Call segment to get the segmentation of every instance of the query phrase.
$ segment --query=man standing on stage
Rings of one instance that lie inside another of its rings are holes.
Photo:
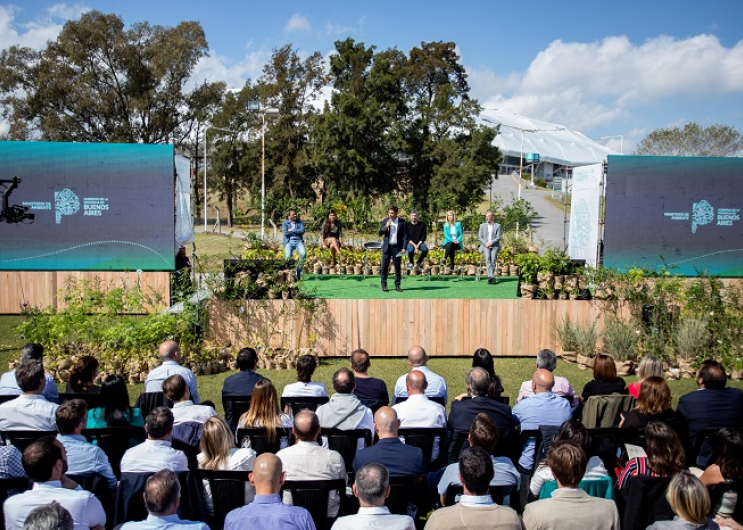
[[[381,221],[379,235],[383,236],[382,249],[381,272],[381,287],[383,291],[388,292],[387,283],[388,271],[390,259],[392,259],[395,271],[395,285],[396,291],[401,292],[401,257],[407,246],[407,225],[405,221],[397,216],[399,208],[393,204],[388,210],[388,217]]]
[[[305,229],[303,221],[299,220],[297,213],[295,209],[288,210],[288,218],[282,223],[283,239],[283,244],[285,252],[285,259],[288,260],[291,258],[292,254],[295,249],[299,255],[299,260],[297,268],[297,278],[300,278],[306,253],[303,236]]]
[[[496,284],[495,272],[495,268],[497,261],[497,255],[500,248],[501,229],[501,225],[494,222],[494,214],[489,210],[486,214],[486,222],[480,225],[478,233],[478,237],[480,244],[479,251],[483,254],[485,258],[488,277],[488,284]]]

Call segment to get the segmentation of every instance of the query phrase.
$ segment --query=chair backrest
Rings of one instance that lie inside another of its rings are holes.
[[[114,525],[118,525],[128,521],[140,521],[146,519],[148,514],[144,502],[143,493],[147,480],[154,472],[140,473],[132,473],[126,472],[121,474],[121,479],[116,495],[116,501]],[[180,518],[203,522],[206,512],[203,496],[203,484],[197,479],[196,474],[186,471],[177,474],[181,487],[181,500],[178,513]]]
[[[312,517],[317,530],[329,530],[330,526],[327,516],[329,493],[335,489],[341,499],[345,494],[346,482],[343,478],[333,480],[295,481],[285,481],[282,487],[282,491],[290,491],[292,498],[292,504],[307,509]]]
[[[399,428],[398,433],[399,437],[403,438],[405,444],[420,448],[422,450],[427,467],[429,467],[429,471],[433,471],[442,467],[438,462],[432,462],[433,449],[437,436],[439,440],[439,448],[438,461],[446,454],[443,450],[446,434],[446,428],[441,428]]]
[[[236,432],[240,417],[249,410],[252,396],[248,395],[242,396],[222,396],[223,409],[225,410],[225,418],[233,432]]]
[[[343,457],[347,472],[353,469],[353,461],[355,457],[357,449],[357,443],[359,439],[363,439],[366,447],[370,447],[372,440],[371,431],[364,429],[344,430],[332,428],[321,428],[321,436],[327,439],[329,449],[337,451]]]
[[[228,513],[237,508],[242,507],[245,503],[245,487],[249,480],[249,472],[243,471],[203,470],[199,469],[194,473],[203,481],[208,482],[213,502],[214,514],[210,527],[215,530],[223,528],[225,518]]]
[[[491,486],[489,488],[489,493],[491,497],[496,504],[503,505],[505,497],[509,497],[512,501],[508,504],[512,504],[515,498],[519,496],[514,494],[519,490],[515,485],[499,486]],[[450,484],[445,494],[445,500],[446,506],[451,506],[458,502],[458,497],[462,495],[464,490],[462,484]]]
[[[147,436],[143,427],[131,427],[110,427],[104,428],[86,429],[82,431],[82,435],[90,442],[96,444],[108,457],[114,474],[118,477],[120,476],[120,462],[125,452],[130,448],[143,442]]]
[[[5,528],[4,511],[2,508],[6,499],[11,496],[26,491],[31,487],[31,483],[29,479],[25,477],[21,477],[17,478],[6,478],[0,479],[0,528]]]
[[[418,477],[407,475],[389,475],[390,494],[385,501],[385,505],[387,506],[391,513],[399,515],[408,515],[408,506],[411,501],[416,490],[415,485]]]
[[[598,456],[602,461],[607,470],[613,470],[617,465],[617,459],[619,455],[624,454],[624,444],[631,444],[645,447],[644,428],[632,429],[613,428],[592,428],[588,430],[591,441],[591,449],[588,456]]]
[[[203,424],[199,422],[184,422],[173,427],[172,440],[172,448],[183,451],[187,458],[189,469],[198,469],[198,464],[197,456],[201,450],[199,444],[203,428]]]
[[[5,444],[15,446],[18,450],[22,452],[33,442],[43,437],[51,435],[56,436],[58,431],[19,430],[8,430],[0,433]]]
[[[0,404],[10,401],[19,397],[21,395],[19,394],[15,395],[0,395]]]
[[[554,438],[560,427],[558,426],[540,426],[539,429],[527,430],[520,431],[519,444],[519,452],[523,450],[527,443],[534,442],[534,458],[530,472],[532,475],[537,468],[538,464],[546,459],[547,452],[554,442]]]
[[[106,478],[102,474],[92,472],[77,474],[67,474],[66,476],[78,484],[85,490],[94,494],[101,503],[106,514],[107,520],[112,519],[114,515],[114,507],[113,498]]]
[[[238,446],[243,447],[245,446],[244,442],[246,438],[250,440],[250,447],[256,452],[256,456],[265,453],[275,453],[280,450],[282,438],[289,438],[291,444],[292,433],[290,428],[276,428],[276,435],[274,439],[270,439],[268,431],[262,427],[257,428],[239,428],[237,431]]]
[[[306,397],[281,397],[281,407],[282,411],[295,415],[303,409],[309,409],[314,411],[321,405],[329,402],[329,396],[308,396]],[[286,410],[289,406],[291,410]]]
[[[720,428],[710,428],[697,431],[693,441],[692,454],[687,456],[687,465],[703,466],[700,468],[705,469],[711,463],[715,462],[717,456],[716,451],[716,439],[719,432]]]
[[[666,492],[672,477],[653,477],[642,475],[638,475],[629,478],[617,497],[617,505],[621,517],[623,530],[643,530],[656,521],[673,519],[674,514],[666,497]]]
[[[80,399],[86,402],[88,410],[101,406],[101,402],[102,403],[100,394],[81,393],[75,392],[66,392],[62,393],[59,393],[59,404],[75,399]]]
[[[510,398],[511,397],[502,395],[500,396],[492,397],[491,399],[495,401],[506,405],[510,405]]]
[[[166,398],[163,392],[143,392],[138,397],[133,407],[141,409],[142,418],[146,418],[150,411],[161,406],[166,406],[172,409],[173,404],[170,400]]]
[[[446,399],[442,396],[428,396],[429,400],[437,403],[445,407],[447,406]],[[395,399],[395,404],[405,402],[408,398],[408,396],[396,396]]]
[[[635,406],[636,401],[634,397],[629,395],[615,393],[610,395],[591,396],[585,403],[582,414],[582,421],[587,428],[604,428],[617,427],[621,419],[620,414],[631,411]]]

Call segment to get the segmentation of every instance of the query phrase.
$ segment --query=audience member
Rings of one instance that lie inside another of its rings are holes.
[[[15,446],[9,445],[0,445],[0,479],[24,477],[25,473],[22,466],[22,454]]]
[[[489,487],[494,476],[494,471],[490,455],[481,447],[472,447],[464,450],[459,459],[459,478],[463,486],[464,493],[456,505],[434,511],[429,517],[425,530],[523,530],[523,525],[518,515],[509,507],[496,505],[489,493]]]
[[[569,399],[573,408],[577,407],[580,400],[577,393],[572,387],[567,378],[553,374],[555,382],[552,392],[558,396]],[[557,363],[557,356],[553,350],[549,349],[542,349],[537,353],[536,362],[536,370],[544,369],[552,372],[556,369]],[[516,402],[518,403],[524,399],[534,395],[532,388],[532,380],[522,382]]]
[[[313,411],[306,409],[299,412],[294,419],[294,426],[292,430],[296,439],[295,445],[279,451],[276,455],[282,462],[282,467],[288,480],[297,481],[347,479],[344,461],[340,454],[336,451],[324,448],[318,443],[320,432],[320,425],[317,416]],[[332,518],[337,517],[340,505],[340,498],[337,491],[331,491],[329,498],[327,517]],[[291,495],[288,491],[284,493],[284,503],[291,504]]]
[[[144,421],[140,408],[134,408],[129,405],[130,401],[126,382],[121,375],[115,374],[107,376],[102,385],[100,394],[103,407],[98,407],[88,411],[87,429],[113,427],[137,427],[144,426]]]
[[[410,371],[406,377],[406,386],[409,397],[406,401],[397,404],[393,406],[399,420],[399,426],[403,428],[446,428],[446,410],[442,405],[430,400],[424,395],[427,385],[426,376],[421,371]],[[433,462],[438,458],[440,447],[440,437],[436,436],[431,457]]]
[[[645,427],[646,449],[646,456],[635,457],[630,459],[620,474],[617,483],[617,489],[623,489],[631,477],[642,475],[658,477],[672,476],[685,469],[685,452],[678,436],[672,428],[662,422],[652,422]]]
[[[472,397],[452,402],[447,427],[448,431],[449,447],[448,462],[453,463],[458,461],[459,456],[457,452],[460,448],[456,442],[460,436],[469,433],[475,417],[481,413],[487,414],[496,424],[501,429],[513,428],[518,422],[513,415],[510,407],[487,396],[490,378],[484,368],[471,368],[465,377],[468,393]]]
[[[22,391],[16,379],[15,370],[12,370],[3,374],[0,378],[0,395],[20,395]],[[43,356],[44,348],[41,344],[31,343],[27,343],[21,350],[20,364],[34,361],[43,364]],[[50,374],[45,374],[45,384],[43,392],[44,397],[50,402],[55,403],[59,403],[59,395],[57,386],[53,376]]]
[[[412,370],[420,371],[425,374],[428,385],[425,394],[428,398],[435,397],[442,397],[446,403],[448,399],[447,392],[447,385],[444,378],[430,370],[427,365],[428,357],[424,349],[420,346],[413,346],[408,352],[408,363]],[[396,397],[408,397],[406,386],[406,375],[402,375],[398,379],[395,386],[394,392],[393,405],[396,401]]]
[[[368,407],[374,412],[380,407],[389,405],[389,393],[385,382],[381,379],[371,377],[367,374],[371,364],[369,353],[362,349],[357,349],[351,353],[350,360],[355,379],[355,385],[354,394],[364,405]]]
[[[225,379],[222,390],[222,397],[252,396],[253,389],[256,383],[265,378],[259,374],[255,370],[258,360],[257,350],[247,347],[240,350],[237,355],[236,361],[239,372],[230,376]],[[237,418],[233,418],[232,402],[224,402],[224,417],[229,426],[237,424]]]
[[[514,485],[518,489],[520,485],[520,475],[510,458],[503,456],[492,456],[494,450],[499,439],[499,435],[496,423],[486,414],[481,413],[476,416],[472,424],[468,438],[470,447],[479,447],[485,450],[490,456],[494,472],[490,486],[507,486]],[[438,489],[441,505],[445,505],[446,491],[450,485],[459,485],[459,463],[453,463],[446,467],[438,483]]]
[[[74,522],[72,516],[68,510],[63,507],[56,501],[52,501],[51,503],[34,508],[29,514],[24,523],[23,530],[74,530]]]
[[[625,381],[621,378],[617,377],[616,364],[611,356],[603,354],[598,354],[594,360],[593,373],[594,379],[586,383],[581,394],[581,400],[584,401],[593,396],[606,395],[616,393],[623,394],[627,394]]]
[[[389,473],[384,465],[376,463],[368,463],[361,467],[356,474],[353,490],[354,495],[358,498],[360,507],[357,514],[339,518],[333,525],[331,530],[358,530],[384,528],[388,530],[415,530],[415,525],[411,516],[391,514],[389,510],[385,505],[386,500],[390,493],[389,478]]]
[[[726,388],[727,376],[724,369],[719,362],[712,360],[706,360],[699,369],[696,380],[699,389],[681,396],[679,400],[678,411],[685,420],[690,444],[694,447],[697,433],[704,429],[718,429],[724,427],[732,428],[743,432],[743,392],[736,388]],[[712,446],[705,441],[697,458],[696,462],[689,462],[703,469],[711,463],[712,457]]]
[[[68,384],[67,382],[66,392],[71,393],[83,393],[96,395],[100,393],[100,387],[94,384],[99,372],[99,362],[95,357],[88,355],[83,355],[75,363]]]
[[[282,397],[323,397],[328,395],[324,384],[320,382],[315,382],[311,381],[312,376],[317,366],[316,360],[314,356],[307,354],[298,358],[296,367],[297,375],[297,382],[286,385],[283,390]]]
[[[18,397],[4,403],[0,404],[0,430],[25,430],[56,431],[55,413],[58,406],[45,398],[43,392],[46,382],[44,371],[40,361],[31,361],[19,365],[15,371],[16,380],[23,393]]]
[[[51,435],[32,442],[24,452],[22,461],[25,472],[34,483],[31,490],[9,497],[4,504],[5,530],[21,530],[30,513],[34,508],[45,505],[52,501],[56,501],[70,513],[74,522],[74,530],[102,530],[106,522],[106,514],[100,502],[92,493],[79,489],[77,484],[65,476],[67,462],[64,446]]]
[[[648,376],[642,380],[639,396],[635,409],[622,415],[619,428],[644,428],[649,422],[659,421],[671,426],[681,437],[684,433],[683,419],[679,413],[673,410],[670,389],[667,382],[663,378],[655,376]]]
[[[484,348],[479,348],[473,353],[472,366],[473,368],[478,367],[484,368],[490,377],[490,382],[488,392],[488,396],[492,398],[500,398],[504,390],[501,378],[495,373],[494,366],[494,359],[488,349]]]
[[[230,512],[225,519],[224,530],[315,530],[315,526],[311,516],[306,509],[285,504],[281,500],[280,494],[281,486],[285,480],[285,473],[283,473],[281,460],[275,455],[268,453],[264,453],[257,457],[253,470],[249,476],[250,483],[255,488],[256,494],[253,502]]]
[[[281,412],[278,398],[276,390],[272,383],[269,379],[263,379],[254,385],[250,408],[239,419],[238,428],[265,428],[271,441],[275,440],[278,435],[277,428],[292,428],[292,419],[290,415]],[[288,443],[288,438],[281,436],[281,448],[285,448]]]
[[[710,497],[706,488],[699,479],[686,472],[676,474],[670,483],[666,495],[672,510],[676,515],[672,521],[658,521],[647,527],[647,530],[719,530],[719,525],[707,517],[710,510]]]
[[[66,451],[68,468],[67,473],[75,475],[86,473],[97,473],[106,478],[110,490],[115,490],[117,486],[117,479],[114,474],[107,455],[97,446],[92,444],[81,434],[86,425],[87,415],[87,406],[84,400],[79,399],[67,400],[56,410],[56,423],[59,434],[57,438],[64,446]]]
[[[156,472],[164,469],[168,469],[177,473],[189,470],[186,455],[181,451],[172,448],[171,441],[174,421],[172,411],[166,407],[157,407],[148,414],[145,425],[148,437],[143,443],[127,450],[121,461],[121,472]]]
[[[522,431],[529,430],[536,430],[543,426],[553,426],[558,427],[571,418],[571,405],[566,399],[556,396],[552,391],[555,379],[553,374],[549,370],[541,369],[534,373],[532,381],[533,396],[518,403],[513,409],[513,414],[520,423]],[[535,445],[534,440],[529,440],[524,446],[519,460],[519,464],[522,470],[530,471],[534,464],[534,455]]]
[[[181,485],[175,472],[166,469],[155,473],[147,479],[144,491],[144,500],[148,515],[144,521],[136,522],[126,522],[119,530],[209,530],[208,526],[202,522],[198,522],[180,519],[178,512],[180,504]]]
[[[181,375],[176,374],[167,378],[163,384],[163,391],[166,397],[173,402],[172,412],[174,417],[174,426],[186,422],[197,422],[202,424],[211,417],[218,414],[213,407],[204,405],[197,405],[191,400],[190,392],[185,380]]]
[[[579,445],[587,456],[591,448],[591,440],[587,429],[579,420],[567,420],[560,428],[555,437],[554,441],[572,441]],[[545,461],[544,464],[539,465],[531,479],[530,484],[530,491],[533,496],[538,497],[543,484],[549,481],[555,480],[552,471]],[[592,456],[588,459],[585,473],[580,480],[593,480],[600,479],[610,476],[600,457],[596,456]]]
[[[527,504],[522,519],[527,530],[620,530],[620,523],[617,507],[613,501],[590,496],[579,488],[579,483],[586,474],[587,462],[586,454],[578,444],[572,441],[564,440],[556,442],[549,450],[547,461],[559,488],[553,492],[552,497]]]
[[[715,462],[706,468],[699,478],[705,486],[710,488],[719,484],[743,480],[743,436],[737,431],[727,428],[721,428],[717,435],[716,442],[716,450],[717,458]],[[738,492],[734,490],[727,490],[712,509],[717,517],[732,517],[738,500]]]
[[[373,435],[374,425],[374,417],[370,409],[362,404],[360,400],[353,394],[355,387],[355,378],[353,372],[346,368],[341,368],[333,374],[333,387],[335,392],[331,397],[329,402],[318,407],[316,411],[321,427],[328,428],[335,428],[343,430],[364,429],[369,430]],[[359,445],[363,448],[363,440],[359,440]]]
[[[180,365],[182,358],[178,343],[174,341],[165,341],[160,346],[158,352],[161,361],[161,365],[149,372],[145,384],[145,392],[161,392],[164,381],[169,377],[177,374],[183,377],[189,389],[192,401],[198,405],[200,401],[195,374],[188,368]]]
[[[225,420],[218,416],[213,416],[205,421],[200,441],[201,452],[197,455],[199,469],[210,470],[252,471],[257,452],[250,448],[235,448],[234,436]],[[209,481],[204,479],[205,501],[208,513],[213,514],[213,501]],[[252,502],[255,492],[251,486],[246,484],[245,493],[245,504]]]
[[[655,377],[664,378],[663,365],[662,361],[654,355],[647,354],[642,358],[636,370],[638,381],[632,383],[627,386],[628,393],[638,399],[640,395],[640,390],[641,384],[647,377]]]

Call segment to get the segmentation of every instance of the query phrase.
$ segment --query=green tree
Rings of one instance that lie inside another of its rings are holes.
[[[731,126],[718,124],[703,127],[696,123],[692,122],[683,127],[661,128],[649,133],[637,146],[637,155],[693,156],[721,157],[732,156],[739,156],[743,148],[743,138],[740,132]]]

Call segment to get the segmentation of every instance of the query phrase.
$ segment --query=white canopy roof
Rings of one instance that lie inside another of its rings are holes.
[[[619,154],[590,139],[581,133],[569,130],[564,126],[495,110],[486,110],[480,114],[479,118],[483,124],[491,126],[501,124],[500,131],[493,142],[505,156],[514,156],[518,158],[522,152],[522,130],[523,132],[523,153],[525,158],[527,153],[538,153],[540,162],[547,162],[571,167],[599,163],[605,161],[608,154]]]

